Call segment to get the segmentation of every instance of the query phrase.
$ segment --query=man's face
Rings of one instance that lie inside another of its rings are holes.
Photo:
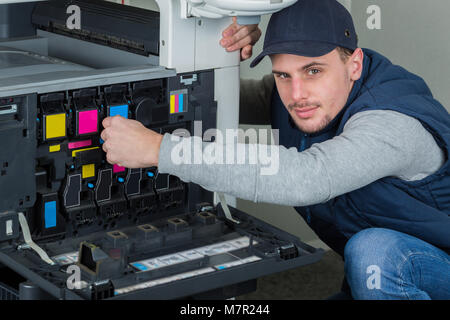
[[[271,55],[272,67],[278,91],[283,102],[292,118],[300,130],[307,133],[318,132],[327,126],[337,115],[345,105],[354,83],[361,76],[363,57],[362,50],[358,48],[346,62],[343,61],[337,49],[321,57],[306,57],[288,54],[279,54]]]

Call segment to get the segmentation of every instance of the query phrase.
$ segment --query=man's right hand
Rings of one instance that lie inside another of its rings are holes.
[[[233,17],[233,24],[232,24],[224,30],[222,34],[223,38],[221,39],[220,44],[229,52],[241,50],[241,60],[243,61],[250,58],[252,55],[253,46],[260,38],[262,33],[257,24],[240,26],[242,25],[237,24],[237,20],[236,17]]]

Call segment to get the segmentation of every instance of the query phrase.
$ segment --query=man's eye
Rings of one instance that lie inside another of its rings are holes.
[[[287,79],[288,77],[289,76],[285,73],[281,73],[277,74],[277,77],[281,79]]]
[[[308,75],[315,75],[321,72],[320,71],[319,69],[311,69],[309,70],[308,71]]]

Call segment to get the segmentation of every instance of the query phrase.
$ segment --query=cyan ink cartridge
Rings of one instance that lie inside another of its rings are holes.
[[[127,104],[123,104],[121,105],[108,105],[107,108],[107,114],[109,117],[113,117],[118,115],[128,119],[129,109],[129,105]]]
[[[117,85],[104,88],[105,94],[106,112],[106,116],[109,117],[120,116],[127,119],[129,118],[130,109],[129,106],[129,102],[126,97],[127,91],[127,87],[123,85]],[[126,168],[115,164],[113,167],[113,173],[116,174],[125,173]]]
[[[106,106],[107,110],[107,117],[113,117],[117,115],[121,116],[128,119],[129,117],[129,106],[130,102],[127,98],[127,85],[112,85],[104,88],[104,96],[105,100],[104,102]]]

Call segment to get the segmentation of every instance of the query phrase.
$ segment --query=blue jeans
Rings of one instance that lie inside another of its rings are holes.
[[[392,230],[379,228],[372,228],[363,230],[356,234],[347,242],[344,255],[345,259],[345,273],[354,299],[419,299],[423,300],[436,299],[445,300],[450,299],[450,258],[448,254],[428,243],[412,236]]]

